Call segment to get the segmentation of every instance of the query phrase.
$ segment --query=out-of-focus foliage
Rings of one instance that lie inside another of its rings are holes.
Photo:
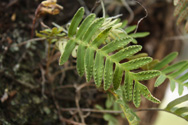
[[[188,0],[174,0],[174,4],[176,7],[174,11],[174,15],[178,17],[177,20],[177,25],[181,25],[179,24],[184,23],[186,32],[188,32],[188,19],[187,21],[188,15]]]

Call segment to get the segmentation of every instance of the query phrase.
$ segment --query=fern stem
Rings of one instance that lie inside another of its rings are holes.
[[[106,14],[104,4],[102,0],[100,0],[103,12],[103,18],[105,18],[105,12]]]

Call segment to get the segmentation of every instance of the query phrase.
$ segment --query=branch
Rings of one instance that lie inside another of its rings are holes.
[[[99,113],[103,113],[116,114],[123,113],[123,111],[119,111],[109,110],[101,110],[86,108],[81,108],[80,110],[83,112],[92,112]],[[61,108],[61,111],[78,111],[78,109],[76,108]]]

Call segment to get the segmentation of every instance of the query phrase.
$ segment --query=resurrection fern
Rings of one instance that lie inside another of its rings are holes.
[[[162,84],[166,79],[170,79],[171,89],[173,91],[175,87],[175,82],[177,82],[179,86],[179,94],[181,95],[183,91],[183,86],[188,87],[188,82],[184,83],[188,78],[188,73],[181,75],[188,67],[188,61],[182,61],[172,65],[168,65],[177,57],[177,53],[172,53],[166,57],[161,61],[154,60],[145,53],[141,53],[137,54],[142,49],[142,45],[134,45],[138,42],[134,39],[137,38],[146,36],[150,33],[145,32],[141,33],[130,33],[135,30],[136,26],[128,27],[124,29],[126,22],[122,23],[117,19],[111,18],[96,18],[96,14],[91,14],[83,20],[84,12],[84,8],[80,8],[76,13],[73,18],[68,28],[68,32],[64,29],[56,25],[59,28],[54,28],[51,30],[45,30],[36,34],[39,36],[47,39],[50,43],[55,42],[61,53],[59,64],[62,65],[68,60],[71,54],[78,59],[77,60],[76,67],[79,75],[81,76],[85,75],[87,81],[89,81],[93,78],[95,83],[97,87],[102,87],[106,91],[111,93],[115,97],[116,101],[120,106],[130,124],[136,125],[139,124],[139,119],[134,111],[128,106],[127,102],[133,101],[134,106],[139,108],[141,101],[141,94],[147,99],[155,103],[160,103],[160,101],[154,97],[152,95],[146,86],[142,82],[142,81],[151,79],[155,77],[159,76],[155,84],[156,87]],[[106,114],[105,120],[110,121],[111,116]],[[168,112],[171,110],[167,108]]]
[[[132,72],[131,70],[137,69],[146,64],[152,61],[152,57],[143,57],[128,61],[124,63],[120,63],[120,61],[125,60],[129,57],[135,54],[141,50],[142,46],[138,45],[126,46],[132,41],[132,37],[126,37],[115,40],[101,47],[102,44],[106,39],[112,27],[105,29],[96,35],[95,35],[104,22],[104,18],[100,18],[96,19],[95,18],[94,14],[89,15],[81,24],[78,29],[79,23],[80,23],[84,13],[84,9],[80,8],[75,15],[71,23],[69,28],[68,35],[70,40],[66,43],[65,49],[60,58],[59,63],[61,65],[65,63],[68,59],[73,49],[78,45],[77,58],[77,67],[78,73],[82,76],[85,72],[86,76],[86,81],[90,81],[93,76],[97,87],[99,87],[104,79],[104,85],[103,83],[104,90],[109,90],[111,85],[113,82],[113,89],[117,91],[122,80],[123,72],[132,79],[135,83],[133,98],[135,106],[138,107],[140,104],[140,97],[141,93],[148,99],[156,103],[160,102],[152,96],[148,92],[150,91],[145,91],[146,87],[139,82],[144,80],[148,80],[159,75],[160,73],[159,71],[155,70],[144,71],[138,72]],[[128,86],[133,90],[133,82],[128,84],[132,84],[132,86]],[[126,84],[125,87],[125,91],[130,94],[132,94],[128,91],[126,91]],[[112,69],[115,64],[115,70]],[[94,34],[95,38],[92,38]]]
[[[90,81],[93,76],[97,87],[101,86],[102,80],[103,78],[103,86],[104,90],[112,89],[113,90],[117,90],[121,83],[123,75],[125,71],[126,77],[130,77],[131,82],[127,83],[127,80],[124,81],[124,85],[120,88],[124,91],[125,96],[127,94],[131,97],[133,96],[133,102],[137,108],[139,107],[141,99],[141,95],[145,96],[149,100],[155,103],[161,102],[154,97],[153,97],[149,91],[146,86],[145,86],[139,81],[148,80],[159,75],[161,73],[156,70],[141,71],[133,72],[132,70],[138,69],[142,66],[152,61],[152,57],[142,57],[128,61],[126,61],[128,57],[132,56],[141,50],[143,46],[137,45],[128,45],[134,39],[128,35],[123,38],[117,39],[105,45],[103,45],[109,34],[113,27],[108,27],[104,29],[99,33],[98,32],[104,22],[105,18],[99,18],[95,19],[95,15],[93,14],[90,15],[79,25],[81,21],[84,14],[84,9],[80,8],[77,12],[73,18],[68,30],[68,34],[69,40],[66,45],[64,50],[60,57],[59,64],[62,65],[67,61],[70,55],[74,48],[78,45],[77,56],[77,69],[80,76],[82,76],[85,72],[86,76],[86,80]],[[129,114],[129,109],[128,112],[126,108],[126,114]],[[113,82],[113,89],[110,87]],[[127,62],[120,63],[123,60]],[[132,100],[130,97],[127,101]],[[115,71],[113,68],[115,64]],[[134,86],[132,85],[134,81]],[[122,107],[125,107],[123,104]]]
[[[171,92],[172,91],[174,91],[175,87],[175,83],[178,83],[178,91],[180,96],[183,92],[183,88],[184,86],[188,87],[188,82],[186,83],[185,83],[188,78],[188,73],[183,74],[188,68],[188,61],[181,61],[172,65],[169,66],[168,64],[174,60],[178,54],[175,52],[173,53],[172,53],[167,56],[153,68],[156,70],[161,70],[161,74],[160,75],[157,79],[155,83],[155,87],[156,87],[162,84],[165,80],[165,79],[169,79],[170,83]]]

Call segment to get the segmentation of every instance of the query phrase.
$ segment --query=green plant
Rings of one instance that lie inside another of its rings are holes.
[[[97,87],[102,87],[106,91],[113,95],[116,101],[120,106],[123,112],[130,124],[139,124],[139,119],[134,111],[129,107],[128,103],[132,100],[136,107],[139,107],[141,102],[141,95],[154,103],[161,103],[158,99],[152,96],[152,95],[146,86],[142,82],[142,81],[151,79],[155,77],[159,76],[154,86],[158,86],[164,82],[164,80],[168,78],[170,80],[172,91],[175,87],[174,84],[176,81],[179,85],[179,94],[181,95],[183,91],[183,86],[187,86],[187,83],[183,84],[188,78],[187,73],[179,78],[176,78],[183,73],[187,68],[188,61],[183,61],[169,66],[169,64],[177,55],[177,53],[172,53],[166,57],[161,61],[154,60],[145,53],[137,54],[142,49],[142,45],[134,45],[138,43],[134,38],[138,37],[142,37],[148,35],[148,33],[138,33],[128,34],[135,29],[135,26],[124,29],[122,27],[122,23],[120,23],[118,19],[108,18],[96,18],[95,14],[91,14],[82,21],[84,13],[84,8],[80,8],[76,13],[73,18],[68,28],[68,32],[66,35],[66,31],[62,33],[65,29],[58,30],[55,28],[51,30],[39,32],[38,36],[45,38],[51,41],[55,41],[57,46],[61,52],[61,56],[59,60],[59,64],[62,65],[68,60],[71,53],[78,59],[76,65],[78,73],[81,76],[86,75],[86,80],[89,81],[93,78]],[[56,36],[55,39],[48,36]],[[187,117],[184,118],[188,121]],[[122,79],[124,76],[124,82]]]

